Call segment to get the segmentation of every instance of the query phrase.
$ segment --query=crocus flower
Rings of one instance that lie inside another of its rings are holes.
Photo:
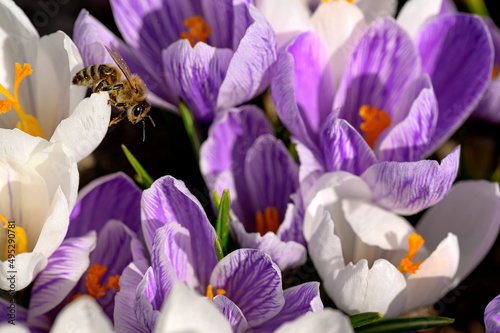
[[[101,45],[112,42],[123,56],[131,70],[142,77],[151,92],[151,102],[158,106],[178,105],[179,97],[185,102],[197,120],[203,123],[209,123],[217,110],[242,104],[261,93],[270,83],[270,70],[276,58],[276,44],[274,32],[262,15],[247,1],[240,0],[202,1],[166,1],[158,0],[146,2],[135,0],[112,0],[111,4],[116,23],[126,43],[120,40],[95,19],[83,10],[75,23],[74,34],[75,42],[81,51],[86,65],[111,61]]]
[[[12,130],[0,129],[0,170],[2,183],[0,193],[0,213],[3,227],[0,242],[2,264],[0,271],[0,289],[7,290],[13,289],[21,290],[28,286],[39,273],[47,264],[47,260],[54,252],[62,242],[68,228],[70,212],[75,203],[78,189],[78,173],[75,159],[71,151],[60,142],[54,143],[27,134],[17,129]]]
[[[490,39],[482,21],[475,17],[461,14],[436,17],[421,29],[415,45],[406,33],[391,19],[380,19],[371,24],[355,48],[336,92],[328,64],[328,57],[324,43],[318,36],[310,32],[302,34],[281,50],[278,57],[276,74],[272,81],[271,92],[280,118],[297,140],[301,166],[300,183],[311,182],[324,172],[342,170],[360,175],[372,166],[384,161],[418,161],[430,154],[449,137],[471,112],[486,87],[491,70],[492,57]]]
[[[290,196],[298,190],[298,166],[288,152],[283,143],[274,137],[272,128],[263,111],[254,106],[244,106],[229,110],[220,116],[210,127],[208,139],[200,147],[200,168],[210,190],[215,190],[219,193],[228,188],[231,199],[231,207],[236,217],[231,219],[232,229],[241,247],[258,249],[269,254],[282,270],[303,264],[306,258],[305,244],[298,220],[292,211],[287,212],[287,206],[292,202]]]
[[[324,309],[324,310],[304,315],[292,321],[285,323],[274,332],[277,333],[289,333],[312,332],[329,332],[333,333],[335,332],[344,333],[355,332],[348,317],[339,311],[328,308]]]
[[[381,207],[372,201],[372,194],[367,183],[357,176],[340,171],[323,175],[311,190],[308,198],[304,229],[310,255],[328,293],[338,307],[349,314],[371,311],[379,312],[388,317],[395,317],[405,312],[432,304],[453,288],[470,273],[486,254],[497,237],[500,226],[500,193],[498,184],[484,181],[470,181],[460,182],[453,186],[447,197],[428,210],[414,228],[407,220]],[[410,189],[406,191],[397,190],[401,197],[408,197]],[[419,187],[411,187],[414,191]]]
[[[88,295],[95,299],[109,319],[113,320],[114,304],[114,297],[119,289],[119,279],[124,269],[132,262],[147,267],[145,253],[137,233],[140,229],[140,204],[141,190],[124,174],[119,173],[97,179],[81,190],[79,199],[72,212],[68,232],[63,243],[49,258],[47,267],[40,273],[34,283],[31,293],[27,322],[30,327],[43,331],[49,330],[59,312],[70,302],[81,295]]]
[[[0,64],[0,128],[19,128],[32,135],[43,137],[52,142],[62,141],[74,152],[77,162],[92,152],[102,140],[107,131],[110,115],[110,107],[107,102],[107,93],[84,99],[86,88],[71,85],[71,80],[74,74],[83,67],[81,56],[71,39],[61,31],[40,38],[36,30],[21,9],[10,0],[0,0],[0,31],[3,54]]]
[[[487,306],[484,313],[484,321],[486,329],[486,333],[496,333],[500,332],[500,295],[492,300]]]
[[[281,273],[278,267],[266,253],[251,249],[243,249],[232,252],[218,262],[214,248],[216,234],[197,199],[189,192],[183,183],[168,176],[156,181],[149,190],[144,191],[142,202],[143,231],[147,246],[151,254],[151,266],[145,273],[129,264],[127,275],[123,274],[123,285],[117,297],[117,306],[122,309],[128,305],[129,311],[115,311],[115,323],[117,330],[127,326],[140,332],[153,331],[157,323],[161,306],[170,293],[173,284],[178,281],[185,284],[202,295],[206,295],[228,319],[234,332],[241,332],[251,329],[255,331],[272,331],[283,323],[307,312],[319,310],[323,308],[319,295],[319,284],[315,282],[303,284],[283,291],[281,284]],[[136,322],[132,323],[130,312],[135,313]]]

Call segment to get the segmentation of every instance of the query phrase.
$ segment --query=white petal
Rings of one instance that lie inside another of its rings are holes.
[[[67,145],[73,152],[77,161],[81,160],[87,156],[100,144],[107,132],[110,120],[111,108],[108,104],[109,97],[107,93],[93,94],[79,103],[74,111],[69,118],[64,119],[57,127],[51,139],[52,142],[60,141]]]
[[[291,333],[308,332],[345,333],[354,332],[352,326],[348,317],[339,311],[328,308],[322,311],[308,313],[300,317],[293,321],[285,323],[276,330],[275,333],[285,333],[289,332]]]
[[[48,147],[49,145],[48,141],[38,137],[34,137],[20,130],[16,129],[12,130],[0,128],[0,156],[7,159],[11,158],[17,162],[23,164],[27,164],[31,156],[35,153]]]
[[[365,18],[366,22],[369,24],[376,19],[380,17],[393,17],[396,13],[398,1],[394,0],[376,0],[378,1],[370,0],[359,0],[354,3],[363,11]]]
[[[455,184],[445,198],[435,206],[429,209],[416,226],[417,232],[423,236],[428,248],[434,248],[450,232],[457,236],[460,249],[460,263],[452,287],[457,285],[463,279],[475,268],[488,252],[496,239],[500,228],[500,192],[498,184],[485,181],[463,181]]]
[[[58,315],[50,332],[53,333],[62,333],[71,332],[90,333],[101,332],[105,333],[109,332],[113,332],[113,327],[111,322],[98,304],[96,300],[88,296],[84,295],[69,303]]]
[[[408,0],[404,5],[398,15],[397,19],[397,23],[407,31],[411,38],[414,38],[418,33],[421,27],[431,18],[439,14],[442,6],[442,0]]]
[[[310,9],[300,0],[274,0],[270,1],[266,0],[256,0],[255,5],[271,25],[276,34],[277,46],[279,48],[290,39],[306,31],[313,30],[313,27],[310,21]]]
[[[333,2],[321,3],[312,16],[311,21],[317,34],[322,38],[327,48],[330,59],[330,64],[337,87],[347,62],[359,39],[364,32],[367,26],[365,22],[363,13],[356,5],[350,4],[344,1],[335,1]]]
[[[30,333],[30,330],[26,327],[16,322],[16,324],[14,325],[8,323],[4,323],[0,324],[0,332],[8,332],[6,331],[13,333]]]
[[[27,252],[18,255],[10,261],[4,261],[1,263],[0,274],[0,289],[7,290],[15,289],[17,291],[21,290],[27,287],[34,279],[47,265],[47,258],[40,253],[31,252]]]
[[[154,331],[156,333],[165,332],[204,332],[208,333],[213,332],[215,333],[232,332],[229,322],[218,310],[215,306],[211,304],[209,298],[201,296],[181,283],[176,283],[173,287],[166,302],[164,303]]]
[[[333,279],[324,280],[325,289],[339,308],[349,314],[356,314],[362,312],[378,312],[384,316],[389,317],[396,317],[402,312],[406,297],[406,281],[403,275],[390,263],[383,259],[378,259],[373,265],[371,269],[368,268],[368,264],[366,260],[361,260],[354,266],[351,262],[343,269],[336,274]]]
[[[421,265],[416,273],[409,276],[407,280],[407,297],[406,301],[405,312],[418,308],[433,304],[448,292],[450,283],[455,275],[458,267],[460,254],[458,241],[456,236],[452,234],[448,234],[447,238],[440,243],[436,249]]]

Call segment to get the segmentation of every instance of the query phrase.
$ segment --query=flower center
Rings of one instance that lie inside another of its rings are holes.
[[[401,273],[406,273],[415,274],[422,262],[414,263],[412,261],[414,257],[420,248],[424,244],[424,240],[419,234],[413,233],[408,237],[409,248],[408,253],[401,261],[401,263],[398,269]]]
[[[359,114],[364,121],[360,126],[361,130],[365,133],[366,137],[366,141],[371,148],[373,149],[376,140],[382,131],[383,131],[391,125],[391,120],[388,114],[384,111],[379,109],[375,106],[371,109],[369,105],[364,105],[359,109]]]
[[[494,63],[492,72],[491,77],[491,79],[493,79],[497,78],[500,72],[500,66],[498,64]]]
[[[20,120],[15,127],[33,136],[43,137],[43,134],[36,119],[31,115],[26,115],[20,105],[18,98],[18,91],[21,81],[32,73],[32,70],[29,64],[25,64],[21,67],[19,63],[15,63],[15,69],[14,96],[9,93],[5,87],[0,84],[0,94],[4,95],[7,99],[5,100],[0,100],[0,114],[8,112],[13,107],[20,119]]]
[[[184,20],[184,26],[190,29],[188,32],[182,32],[180,36],[182,40],[183,39],[188,39],[192,47],[198,42],[206,42],[206,40],[209,36],[211,32],[211,28],[204,20],[201,16],[194,16],[188,18]]]
[[[261,236],[270,231],[274,233],[277,233],[280,223],[279,215],[276,207],[267,207],[264,212],[264,216],[259,210],[256,214],[255,220],[256,224],[256,231],[260,233]]]
[[[7,237],[5,253],[5,260],[10,259],[15,255],[23,253],[28,252],[28,243],[26,233],[22,227],[16,226],[14,221],[10,222],[6,219],[0,214],[0,219],[4,224],[3,228],[7,229]]]
[[[208,285],[207,288],[206,297],[209,297],[211,302],[212,303],[214,295],[213,294],[212,286],[210,285]],[[225,295],[226,293],[227,292],[223,289],[217,289],[216,291],[216,295]]]
[[[111,289],[120,290],[119,284],[119,280],[120,276],[116,275],[108,277],[107,283],[103,286],[101,286],[100,282],[104,274],[107,270],[108,267],[97,264],[95,264],[87,269],[88,276],[85,276],[87,291],[88,289],[88,295],[96,299],[100,297],[105,296],[107,290]],[[77,293],[72,299],[73,300],[82,295]]]

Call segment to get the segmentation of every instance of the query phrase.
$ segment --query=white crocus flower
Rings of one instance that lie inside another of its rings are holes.
[[[312,31],[321,37],[327,49],[336,85],[338,84],[352,51],[369,24],[378,17],[389,17],[394,15],[397,7],[397,0],[336,0],[322,1],[312,14],[309,7],[303,0],[255,0],[256,5],[272,26],[276,34],[277,43],[279,48],[292,38],[306,31]]]
[[[408,0],[403,6],[397,17],[397,23],[406,30],[411,37],[415,38],[423,25],[433,18],[441,13],[456,10],[452,1],[446,0]]]
[[[289,333],[312,332],[345,333],[355,332],[348,317],[339,311],[328,308],[321,311],[307,313],[293,321],[285,323],[276,330],[275,333]]]
[[[405,219],[374,204],[371,199],[372,195],[368,186],[361,178],[344,172],[333,172],[319,178],[308,196],[304,230],[310,255],[321,278],[326,291],[338,307],[349,314],[372,311],[376,311],[388,317],[394,317],[414,309],[431,305],[467,276],[484,257],[497,237],[500,225],[500,192],[497,184],[484,181],[470,181],[458,183],[452,187],[447,197],[426,212],[415,228]]]
[[[111,322],[95,299],[87,295],[82,295],[64,307],[58,315],[50,332],[55,333],[80,332],[85,333],[95,332],[110,333],[114,332],[112,323]]]
[[[30,134],[43,137],[51,142],[62,141],[72,150],[78,161],[89,155],[102,140],[107,131],[110,115],[110,107],[107,102],[108,93],[95,94],[85,99],[86,88],[70,84],[75,73],[83,68],[83,63],[78,50],[70,38],[64,33],[60,31],[40,38],[36,30],[22,10],[12,0],[0,0],[0,127],[10,129],[17,127]]]
[[[79,177],[75,158],[69,148],[61,142],[51,142],[39,137],[32,136],[20,130],[0,129],[0,226],[0,256],[1,260],[0,275],[0,290],[20,290],[28,286],[36,276],[47,264],[47,259],[61,244],[66,234],[69,222],[69,214],[76,201]]]

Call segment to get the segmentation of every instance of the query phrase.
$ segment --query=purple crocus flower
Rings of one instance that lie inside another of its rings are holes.
[[[153,104],[162,107],[176,106],[180,97],[184,101],[198,121],[206,123],[211,121],[216,111],[222,108],[239,105],[261,93],[270,83],[270,70],[276,59],[276,42],[273,30],[264,18],[249,1],[239,0],[221,0],[177,1],[155,0],[146,2],[137,0],[111,0],[111,5],[117,25],[126,43],[120,40],[94,18],[85,11],[81,12],[75,24],[74,41],[81,51],[85,66],[100,63],[113,63],[102,46],[112,42],[123,56],[131,70],[142,77],[150,90],[150,99]]]
[[[182,182],[168,176],[156,181],[149,190],[144,191],[142,202],[142,215],[144,236],[151,255],[151,267],[145,271],[132,264],[126,269],[121,280],[121,289],[117,296],[115,316],[115,326],[118,331],[150,332],[154,329],[160,313],[161,306],[169,294],[174,283],[178,280],[203,295],[209,296],[213,302],[228,319],[234,332],[243,332],[248,330],[265,332],[272,331],[283,323],[294,319],[307,312],[321,310],[323,306],[319,297],[319,283],[313,282],[304,284],[282,291],[280,269],[268,255],[260,251],[251,249],[243,249],[231,252],[218,263],[214,248],[215,231],[209,222],[198,200],[190,193]]]
[[[436,162],[419,161],[428,156],[451,135],[472,111],[486,87],[491,70],[492,55],[490,39],[482,21],[474,16],[459,14],[437,17],[422,28],[414,43],[403,29],[391,19],[378,19],[370,26],[355,47],[339,86],[335,91],[324,43],[313,33],[304,33],[281,49],[271,87],[273,99],[281,119],[295,137],[301,162],[300,180],[306,189],[324,172],[343,170],[358,175],[370,174],[377,197],[386,201],[391,189],[398,188],[409,181],[420,188],[432,191],[418,191],[411,200],[420,200],[422,193],[434,198],[417,209],[423,209],[443,198],[449,190],[458,169],[458,150],[453,151],[439,166]],[[422,177],[414,177],[427,168],[431,168],[434,178],[421,173]],[[407,211],[397,210],[401,214],[410,214],[419,210]],[[409,164],[392,164],[392,162],[414,162]]]
[[[484,313],[484,321],[486,329],[486,333],[496,333],[500,332],[500,295],[492,300],[487,306]]]
[[[119,277],[130,262],[134,261],[137,265],[147,267],[144,248],[136,233],[140,233],[140,203],[141,191],[125,174],[119,173],[97,179],[80,191],[80,197],[71,214],[70,225],[66,238],[62,244],[48,260],[48,264],[34,282],[27,317],[27,324],[36,331],[48,331],[62,308],[78,295],[87,294],[95,298],[109,318],[113,318],[115,294],[119,291]]]
[[[274,137],[272,128],[263,111],[254,106],[244,106],[229,110],[216,119],[210,128],[208,138],[202,145],[200,151],[200,168],[209,188],[219,193],[228,188],[232,200],[231,207],[236,216],[232,220],[232,229],[241,247],[258,249],[269,254],[282,270],[303,264],[306,258],[305,242],[295,214],[291,211],[287,211],[287,207],[291,207],[291,195],[298,190],[298,167],[282,142]]]

